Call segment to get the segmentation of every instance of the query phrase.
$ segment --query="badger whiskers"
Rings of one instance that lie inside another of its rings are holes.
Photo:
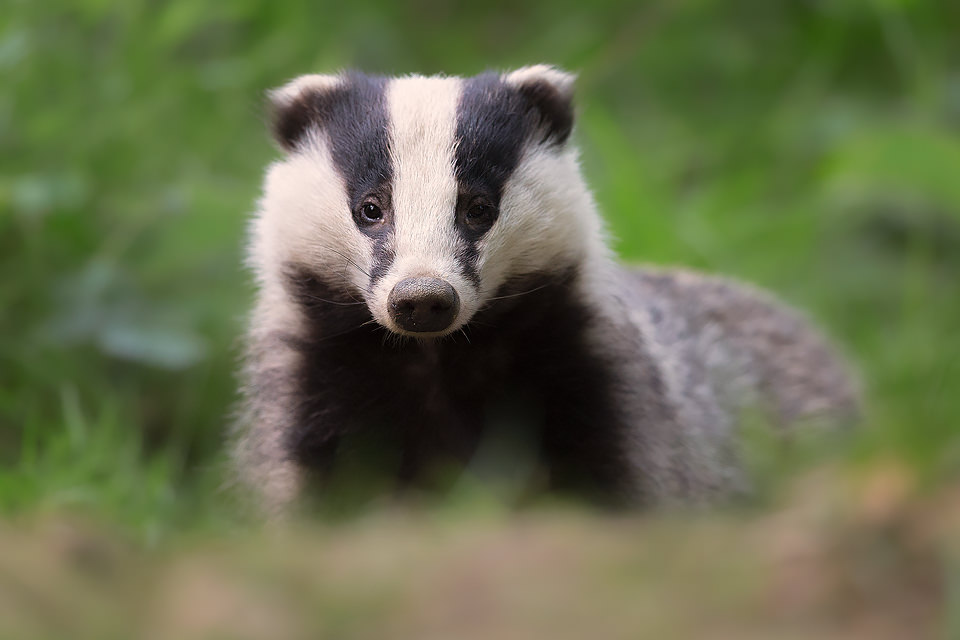
[[[344,266],[352,266],[362,273],[368,278],[372,277],[370,273],[355,262],[352,258],[341,252],[335,249],[331,248],[329,250],[334,253],[341,257],[348,263]]]
[[[551,285],[553,283],[546,283],[528,290],[516,293],[497,296],[489,298],[487,302],[490,302],[527,295],[543,289]]]
[[[365,303],[361,301],[356,301],[348,302],[331,300],[323,298],[307,293],[302,293],[301,298],[312,301],[324,303],[339,306],[351,306],[364,305]]]

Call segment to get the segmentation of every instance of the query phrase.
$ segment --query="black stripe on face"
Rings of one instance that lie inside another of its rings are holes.
[[[465,80],[457,110],[455,170],[458,183],[457,224],[464,247],[458,254],[462,271],[478,283],[476,263],[479,256],[479,242],[499,217],[501,201],[505,185],[519,163],[524,147],[530,144],[564,145],[573,126],[573,114],[570,96],[562,93],[544,79],[533,79],[517,84],[506,83],[500,74],[490,72]]]
[[[351,210],[356,210],[365,196],[376,195],[385,201],[389,200],[389,189],[393,174],[389,145],[389,119],[386,101],[387,79],[354,73],[345,76],[343,84],[333,90],[327,100],[326,116],[321,124],[329,139],[333,160],[346,185]]]
[[[274,115],[274,134],[283,147],[295,151],[309,130],[315,127],[326,133],[334,166],[344,181],[351,213],[357,221],[361,207],[371,201],[383,212],[382,221],[376,224],[358,224],[359,230],[373,239],[373,268],[370,275],[372,285],[387,272],[392,261],[393,216],[391,209],[391,184],[394,172],[390,156],[389,133],[389,119],[386,96],[387,78],[347,72],[337,86],[305,92],[292,102],[281,107]]]
[[[456,260],[462,275],[474,285],[478,290],[481,283],[477,264],[479,256],[479,248],[475,242],[464,241],[458,248],[455,255]]]
[[[498,206],[504,185],[518,164],[523,145],[530,134],[531,120],[524,115],[528,109],[521,94],[502,80],[500,75],[490,72],[465,80],[457,112],[457,142],[455,157],[455,169],[460,191],[460,199],[467,197],[486,197],[493,205]]]
[[[393,235],[392,228],[389,232],[374,238],[374,244],[372,258],[372,268],[370,274],[370,286],[373,287],[387,274],[395,258],[395,252],[390,242]]]
[[[457,110],[455,172],[458,184],[457,213],[457,227],[461,236],[461,245],[456,257],[464,275],[479,286],[477,267],[480,240],[499,215],[499,206],[505,183],[518,164],[523,145],[529,134],[523,112],[522,97],[512,88],[503,82],[499,74],[486,73],[475,77],[465,80]],[[490,206],[495,214],[489,226],[479,232],[466,225],[466,213],[471,204],[478,200]]]

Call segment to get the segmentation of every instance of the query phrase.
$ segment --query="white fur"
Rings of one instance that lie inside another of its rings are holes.
[[[341,274],[344,280],[363,291],[367,278],[361,270],[370,271],[369,241],[357,229],[351,215],[344,184],[332,163],[328,147],[322,135],[315,135],[302,150],[271,166],[268,172],[259,214],[254,222],[252,256],[253,266],[268,280],[279,280],[283,266],[291,263],[302,264],[326,275]]]
[[[540,64],[520,68],[505,75],[504,79],[507,83],[519,86],[534,81],[543,81],[549,83],[563,96],[567,98],[571,98],[576,77],[574,74],[561,70],[549,65]]]
[[[386,300],[393,287],[402,279],[419,276],[438,277],[450,283],[460,296],[461,306],[459,315],[447,332],[458,330],[477,309],[477,297],[472,284],[461,275],[455,256],[458,240],[454,216],[458,190],[455,172],[456,113],[461,90],[461,79],[453,78],[411,76],[394,80],[389,84],[387,96],[391,135],[390,144],[393,167],[392,207],[395,218],[393,237],[394,261],[386,276],[373,288],[368,299],[371,311],[378,322],[398,333],[406,333],[389,318]]]
[[[559,151],[553,148],[530,147],[522,157],[518,166],[505,185],[500,217],[482,242],[480,255],[482,290],[490,296],[509,278],[532,273],[549,271],[557,267],[608,259],[609,253],[603,240],[603,226],[592,198],[581,176],[575,150]]]
[[[273,104],[279,107],[289,105],[306,92],[313,91],[323,91],[333,89],[343,81],[339,75],[309,74],[298,77],[279,88],[269,91],[268,95]]]

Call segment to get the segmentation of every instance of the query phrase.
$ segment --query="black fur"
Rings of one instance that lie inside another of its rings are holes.
[[[516,167],[524,146],[530,142],[562,144],[569,138],[573,124],[572,98],[543,80],[534,80],[518,85],[508,84],[497,73],[489,72],[465,80],[458,108],[456,163],[456,172],[462,196],[483,195],[498,207],[504,184]]]
[[[462,242],[456,252],[455,257],[462,273],[475,287],[479,289],[481,282],[478,268],[479,250],[478,242]]]
[[[519,91],[504,83],[499,74],[490,72],[465,80],[458,108],[457,119],[455,166],[462,200],[483,196],[498,208],[504,185],[518,164],[523,146],[531,134],[534,121],[527,115],[528,109]]]
[[[395,258],[395,252],[390,243],[392,236],[392,226],[382,234],[375,238],[372,256],[372,268],[369,275],[371,287],[381,280],[389,271]]]
[[[541,135],[540,142],[562,145],[567,141],[572,131],[574,121],[574,117],[571,94],[562,92],[551,84],[543,80],[531,80],[520,85],[517,89],[538,119],[537,128]]]
[[[610,395],[613,382],[605,361],[589,350],[582,335],[589,313],[571,294],[570,283],[576,272],[528,277],[498,293],[509,297],[497,300],[476,315],[464,334],[424,341],[390,339],[379,326],[372,324],[365,305],[346,305],[352,298],[303,270],[292,269],[288,281],[290,291],[300,303],[310,326],[307,335],[292,343],[299,353],[297,417],[286,441],[292,458],[326,476],[354,452],[341,450],[344,439],[373,438],[375,448],[394,452],[394,475],[401,485],[426,482],[437,468],[461,467],[469,461],[499,407],[523,404],[530,423],[522,426],[539,445],[539,455],[553,488],[586,493],[596,500],[614,501],[623,496],[629,474],[625,453],[624,428]],[[318,299],[340,304],[323,305]]]

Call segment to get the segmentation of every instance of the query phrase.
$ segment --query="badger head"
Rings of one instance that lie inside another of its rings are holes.
[[[472,78],[422,77],[383,78],[354,73],[303,76],[270,93],[273,133],[285,156],[270,167],[253,233],[252,261],[264,288],[277,288],[294,273],[323,283],[329,303],[364,305],[375,321],[395,334],[422,337],[442,336],[462,328],[507,285],[528,275],[555,272],[583,263],[590,251],[602,251],[601,227],[569,141],[573,123],[572,76],[548,66],[532,66],[505,74],[487,73]]]

